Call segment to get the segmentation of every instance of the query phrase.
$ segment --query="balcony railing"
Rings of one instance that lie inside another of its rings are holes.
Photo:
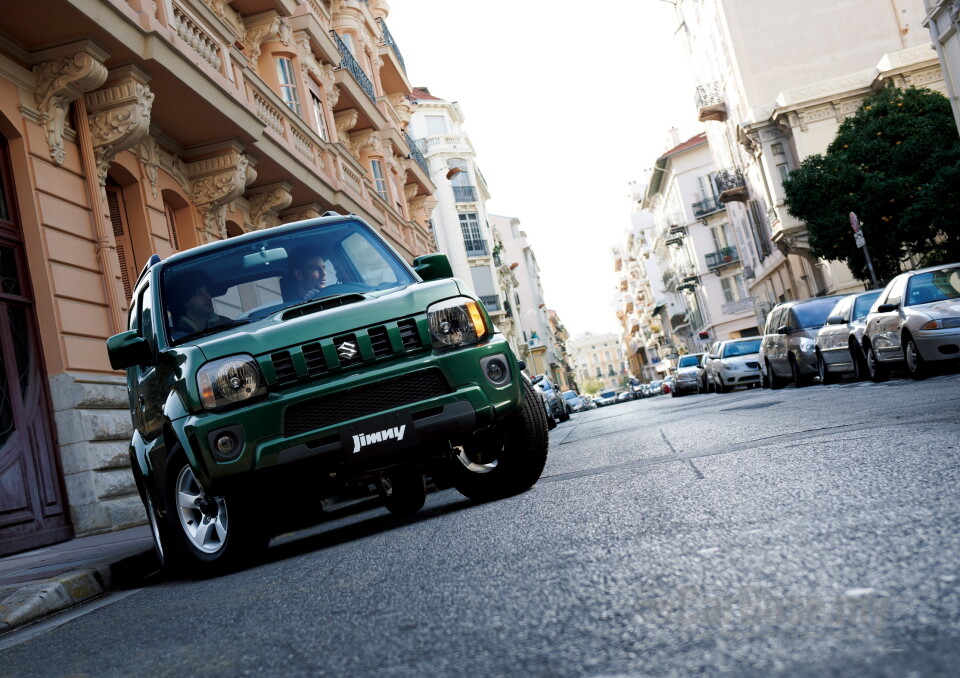
[[[721,249],[715,252],[706,253],[705,258],[708,269],[714,269],[729,264],[739,262],[740,259],[736,247],[730,246]]]
[[[479,298],[488,311],[497,311],[501,310],[499,297],[496,295],[480,295]]]
[[[347,69],[370,99],[375,103],[376,97],[374,87],[340,36],[335,31],[331,30],[330,32],[341,55],[341,61],[339,67]]]
[[[415,160],[415,161],[425,173],[429,173],[427,162],[421,152],[419,144],[422,140],[413,140],[405,130],[403,131],[404,139],[410,151],[409,157]]]
[[[475,186],[452,186],[453,190],[455,201],[459,203],[466,202],[477,202],[477,194]]]
[[[739,169],[735,168],[727,168],[717,172],[715,181],[720,194],[718,200],[723,203],[735,200],[746,201],[747,193],[744,179]]]
[[[380,40],[380,44],[389,46],[392,50],[397,58],[403,71],[406,72],[404,61],[397,45],[389,31],[385,22],[382,18],[377,18],[377,22],[381,29],[382,34]]]
[[[724,101],[724,94],[722,86],[720,82],[707,83],[709,84],[699,85],[696,89],[696,94],[695,99],[698,112],[698,117],[700,121],[713,120],[722,121],[726,119],[726,107]]]
[[[695,218],[700,218],[725,209],[725,205],[721,204],[715,197],[711,197],[692,204],[692,208]]]
[[[489,256],[490,250],[487,241],[483,240],[465,240],[464,243],[466,251],[466,255],[469,257],[476,257]]]
[[[738,301],[725,303],[721,306],[721,310],[724,315],[734,315],[754,310],[753,297],[748,297]]]

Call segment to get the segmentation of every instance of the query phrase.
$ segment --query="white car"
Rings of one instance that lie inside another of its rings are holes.
[[[760,383],[759,350],[763,337],[751,337],[724,341],[715,346],[715,353],[711,353],[706,367],[708,390],[718,393],[727,393],[737,386],[745,385],[752,388]]]
[[[818,331],[815,341],[815,350],[820,384],[830,384],[845,373],[853,373],[856,380],[860,381],[868,376],[861,346],[867,314],[883,290],[872,290],[849,295],[841,299],[830,313],[824,326]]]

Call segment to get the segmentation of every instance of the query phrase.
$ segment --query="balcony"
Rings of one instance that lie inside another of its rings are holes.
[[[489,313],[490,312],[495,312],[501,310],[499,295],[480,295],[479,298]]]
[[[406,143],[410,151],[409,157],[415,161],[425,173],[429,175],[429,171],[427,162],[420,150],[416,141],[411,138],[408,133],[404,130],[403,135]]]
[[[739,262],[740,260],[736,247],[730,246],[721,249],[715,252],[707,253],[705,257],[707,268],[711,270],[719,268],[726,265]]]
[[[452,186],[455,200],[458,203],[477,202],[477,192],[475,186]]]
[[[691,207],[695,218],[699,219],[710,215],[716,212],[726,209],[724,204],[720,203],[716,198],[712,197],[691,204]]]
[[[698,110],[698,118],[701,122],[711,120],[723,122],[727,119],[727,113],[724,101],[722,86],[720,82],[715,82],[703,85],[699,85],[696,89],[696,106]]]
[[[385,22],[383,18],[377,18],[376,20],[382,32],[380,40],[382,45],[389,46],[396,57],[403,71],[406,72],[404,61],[399,49]]]
[[[743,176],[739,169],[735,168],[727,168],[717,172],[716,177],[716,182],[717,188],[721,191],[718,200],[721,204],[733,201],[744,202],[748,199],[748,193]]]
[[[487,240],[464,240],[464,244],[467,257],[479,257],[490,256],[490,249]]]
[[[374,87],[348,48],[339,35],[334,31],[330,32],[341,54],[340,68],[345,69],[350,72],[361,88],[375,104],[376,98]]]
[[[686,234],[686,227],[675,225],[671,225],[668,230],[666,235],[667,235],[665,242],[668,245],[681,245]]]
[[[754,311],[754,303],[752,297],[748,297],[738,301],[725,303],[721,306],[721,310],[724,315],[737,315],[743,313]]]

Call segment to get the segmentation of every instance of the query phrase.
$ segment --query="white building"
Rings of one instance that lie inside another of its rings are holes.
[[[925,23],[928,28],[941,65],[945,91],[951,103],[958,130],[960,132],[960,0],[923,0],[927,13]]]

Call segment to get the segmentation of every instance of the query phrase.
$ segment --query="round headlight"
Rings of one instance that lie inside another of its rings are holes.
[[[206,409],[217,409],[258,396],[266,392],[265,382],[254,359],[248,355],[238,355],[210,362],[203,366],[198,372],[197,379],[203,405]]]

